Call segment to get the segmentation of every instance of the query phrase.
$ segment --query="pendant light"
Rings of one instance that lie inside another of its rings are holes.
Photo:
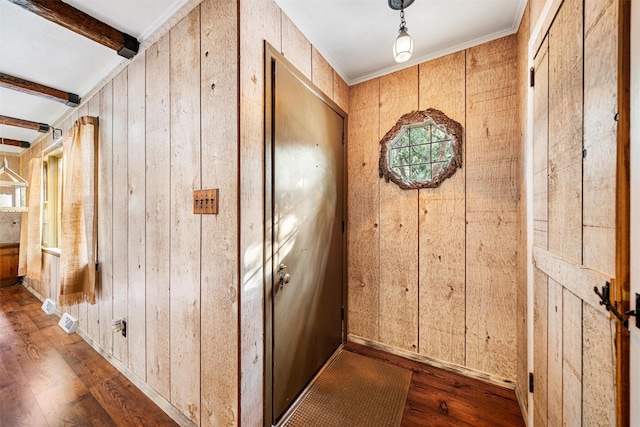
[[[397,63],[402,63],[408,61],[411,57],[413,50],[413,41],[411,37],[408,33],[404,16],[404,8],[412,4],[414,0],[389,0],[389,6],[395,10],[400,10],[400,15],[401,21],[399,30],[399,34],[393,45],[393,52],[394,58]]]

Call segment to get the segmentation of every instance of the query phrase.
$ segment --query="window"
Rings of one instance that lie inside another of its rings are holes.
[[[439,186],[443,180],[453,175],[462,164],[461,146],[462,142],[462,128],[460,124],[450,119],[443,112],[433,109],[404,114],[393,128],[387,133],[381,142],[380,165],[380,177],[384,177],[387,182],[391,180],[403,189],[426,188],[431,188]]]
[[[61,213],[62,183],[63,163],[62,148],[61,147],[43,156],[42,191],[42,246],[52,248],[60,248]]]

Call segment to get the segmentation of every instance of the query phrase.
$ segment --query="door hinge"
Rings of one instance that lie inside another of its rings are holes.
[[[534,391],[534,378],[533,373],[530,372],[529,375],[529,393],[533,393]]]
[[[530,70],[530,87],[534,87],[535,81],[535,72],[534,67],[531,67]]]
[[[344,320],[344,307],[342,307],[341,310],[341,320]]]
[[[345,228],[345,221],[342,221],[342,231],[344,234]]]

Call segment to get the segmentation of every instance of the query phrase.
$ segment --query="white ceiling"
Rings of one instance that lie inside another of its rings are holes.
[[[400,22],[400,12],[390,9],[387,0],[275,0],[276,2],[349,85],[361,82],[372,78],[517,32],[527,0],[417,0],[404,11],[408,30],[414,41],[414,50],[412,58],[404,64],[395,64],[392,54],[392,44],[397,36]]]
[[[123,62],[129,62],[114,51],[27,11],[7,1],[0,1],[0,72],[48,86],[85,97],[108,75]],[[141,43],[183,6],[188,0],[64,0],[70,5],[138,39]],[[49,124],[53,124],[70,111],[64,104],[0,87],[0,115]],[[0,137],[32,142],[40,136],[38,132],[0,124]],[[5,146],[6,152],[19,152],[20,148]]]
[[[527,0],[417,0],[405,10],[408,29],[414,40],[414,55],[408,63],[396,64],[390,52],[399,28],[399,12],[389,8],[387,0],[275,0],[309,40],[345,80],[350,85],[456,51],[516,32]],[[7,1],[0,1],[0,72],[86,97],[101,81],[127,60],[117,55],[114,51],[37,16]],[[74,7],[138,39],[142,44],[175,13],[192,0],[64,0]],[[69,112],[69,108],[60,103],[0,87],[0,114],[32,121],[53,124]],[[0,137],[34,142],[41,134],[37,132],[0,124]],[[20,152],[18,148],[5,146],[7,152]]]

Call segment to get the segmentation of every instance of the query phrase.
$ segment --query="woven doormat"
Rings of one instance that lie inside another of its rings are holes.
[[[304,396],[296,409],[282,425],[284,427],[361,427],[395,427],[400,426],[411,378],[411,371],[346,351],[341,351],[320,375]]]

